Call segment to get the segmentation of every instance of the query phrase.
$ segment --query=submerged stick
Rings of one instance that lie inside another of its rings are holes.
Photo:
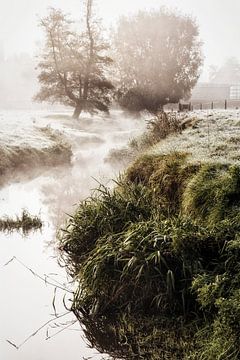
[[[68,289],[62,285],[57,281],[49,276],[45,274],[44,277],[38,274],[33,270],[26,265],[20,260],[15,256],[13,256],[8,262],[3,265],[5,266],[9,265],[12,261],[16,261],[26,269],[29,271],[36,277],[42,281],[46,284],[53,286],[56,288],[60,289],[69,293],[74,294],[74,292]],[[50,281],[46,279],[50,279],[52,281]],[[52,282],[53,281],[55,282]]]
[[[52,319],[49,320],[42,325],[35,331],[30,335],[21,343],[18,345],[14,344],[12,341],[8,340],[6,340],[7,342],[18,350],[31,338],[38,334],[42,329],[55,320],[63,317],[69,314],[71,312],[66,312],[66,313],[56,316]]]
[[[59,282],[47,275],[42,276],[38,274],[15,256],[13,256],[10,260],[3,265],[4,266],[8,266],[11,262],[16,261],[35,276],[46,284],[53,286],[54,286],[54,294],[52,304],[54,311],[54,317],[43,324],[36,330],[26,338],[23,342],[18,345],[8,339],[6,339],[7,342],[17,350],[21,348],[28,340],[36,335],[44,328],[49,324],[56,320],[61,318],[73,312],[71,310],[70,308],[69,311],[66,306],[64,307],[68,310],[65,313],[58,315],[56,309],[55,301],[56,299],[56,293],[57,289],[60,289],[66,292],[73,294],[73,292],[68,289],[59,283]],[[46,340],[48,340],[55,336],[77,322],[77,320],[73,321],[62,329],[60,330],[56,333],[49,337],[47,332],[47,336]],[[53,280],[51,281],[47,280],[49,279]]]

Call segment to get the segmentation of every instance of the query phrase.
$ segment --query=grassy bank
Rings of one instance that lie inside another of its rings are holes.
[[[239,144],[240,146],[240,114],[239,110],[233,111],[215,110],[217,111],[203,111],[192,113],[191,116],[196,119],[196,123],[186,129],[181,133],[172,135],[155,145],[155,152],[158,153],[165,154],[173,151],[188,152],[194,161],[217,163],[236,164],[240,165]]]
[[[239,326],[240,320],[240,305],[239,301],[240,287],[240,217],[239,213],[240,201],[240,166],[229,164],[192,162],[186,153],[154,154],[141,156],[131,165],[112,191],[102,186],[90,198],[80,204],[76,213],[69,220],[67,227],[60,235],[60,250],[65,263],[78,285],[73,302],[72,309],[84,326],[86,335],[91,344],[102,352],[106,352],[114,358],[133,359],[202,359],[206,360],[225,359],[237,360],[240,356]]]
[[[121,165],[126,167],[127,166],[142,153],[144,152],[164,139],[168,138],[172,134],[180,134],[185,127],[194,124],[194,118],[188,118],[186,115],[173,112],[166,113],[162,112],[153,118],[145,120],[147,124],[146,131],[140,135],[130,140],[127,145],[121,148],[115,148],[111,149],[108,155],[105,159],[105,161],[118,168],[120,164]]]
[[[72,155],[71,145],[67,144],[61,134],[53,131],[51,128],[46,127],[38,129],[41,136],[46,138],[45,143],[40,136],[39,141],[35,141],[35,143],[27,144],[14,145],[10,143],[0,147],[0,186],[10,177],[11,177],[18,172],[23,173],[40,168],[47,167],[57,166],[65,164],[70,164]]]

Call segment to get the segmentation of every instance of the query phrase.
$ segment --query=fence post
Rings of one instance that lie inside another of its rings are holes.
[[[227,110],[227,100],[225,100],[225,110]]]
[[[200,110],[202,110],[203,106],[202,107],[202,102],[200,105]]]
[[[191,103],[190,101],[189,105],[189,109],[187,110],[191,111],[191,106],[192,108]]]
[[[213,111],[214,108],[213,101],[211,104],[211,108]]]

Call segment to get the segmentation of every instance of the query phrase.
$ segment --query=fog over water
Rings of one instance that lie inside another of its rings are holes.
[[[37,89],[37,73],[35,69],[37,62],[37,55],[43,43],[43,34],[38,25],[39,18],[46,15],[49,7],[61,8],[76,19],[80,18],[83,11],[80,0],[37,0],[33,1],[27,0],[11,0],[7,2],[1,1],[0,6],[0,106],[7,108],[37,106],[29,103]],[[147,2],[143,0],[129,2],[125,0],[118,2],[111,2],[107,0],[96,0],[96,9],[101,18],[106,29],[113,26],[121,15],[132,13],[140,9],[150,9],[165,6],[178,9],[183,13],[192,15],[199,25],[201,39],[203,43],[204,64],[200,81],[209,81],[209,67],[213,65],[218,67],[223,65],[227,58],[234,57],[240,60],[240,49],[237,45],[240,34],[239,20],[240,4],[237,0],[201,0],[151,0]]]
[[[150,0],[146,2],[145,0],[132,1],[122,0],[122,2],[106,0],[97,0],[97,9],[106,26],[113,25],[120,15],[142,9],[158,8],[162,5],[166,5],[170,7],[176,7],[185,13],[193,15],[199,24],[201,38],[204,43],[205,64],[204,71],[204,77],[207,77],[208,66],[212,64],[221,65],[227,57],[234,56],[240,58],[240,49],[237,45],[240,34],[239,21],[240,5],[239,1],[233,0],[201,0]],[[0,1],[0,41],[7,57],[8,56],[25,52],[32,55],[36,53],[42,39],[41,31],[37,26],[37,14],[43,16],[47,11],[47,7],[55,7],[60,8],[69,13],[74,14],[75,18],[79,18],[81,11],[80,0],[20,0]]]
[[[40,105],[32,103],[32,98],[37,90],[36,56],[42,44],[43,39],[41,31],[37,25],[39,16],[45,16],[49,7],[60,8],[79,19],[82,9],[79,0],[0,0],[0,147],[2,159],[6,164],[17,148],[25,148],[31,154],[51,146],[55,140],[51,140],[51,134],[72,146],[72,163],[50,168],[36,163],[21,171],[15,171],[11,166],[0,188],[0,217],[6,215],[11,216],[20,215],[22,209],[27,209],[31,214],[40,216],[43,221],[43,230],[24,237],[16,231],[10,234],[0,233],[0,360],[47,360],[52,359],[63,360],[67,357],[71,360],[80,360],[91,355],[95,359],[101,358],[94,349],[89,349],[82,337],[80,326],[76,323],[55,336],[63,327],[69,325],[74,318],[71,314],[44,328],[17,350],[7,340],[16,345],[20,344],[46,322],[54,318],[54,287],[47,285],[22,265],[24,264],[44,278],[47,273],[60,284],[67,284],[69,280],[64,269],[58,265],[58,255],[54,247],[57,229],[64,221],[66,214],[74,211],[79,201],[88,197],[92,189],[98,187],[98,181],[111,186],[110,179],[117,176],[121,168],[113,166],[105,160],[110,150],[124,146],[132,138],[141,132],[146,126],[144,119],[135,119],[129,118],[119,110],[112,110],[109,116],[89,116],[84,113],[79,121],[71,119],[71,111],[61,106]],[[119,16],[143,9],[157,8],[163,5],[177,8],[184,13],[191,14],[199,24],[205,59],[201,80],[207,80],[209,65],[221,66],[228,57],[240,58],[240,47],[236,45],[240,35],[239,19],[240,9],[240,2],[233,0],[149,0],[121,1],[97,0],[97,9],[106,28],[113,26]],[[58,314],[66,312],[63,303],[64,292],[57,290],[55,305]],[[23,263],[14,260],[4,266],[14,256]],[[71,298],[71,294],[66,296],[66,303]],[[16,157],[16,167],[21,159]],[[49,336],[54,338],[45,340]]]
[[[74,317],[70,314],[55,322],[53,327],[47,326],[17,351],[7,340],[19,345],[30,335],[46,322],[54,318],[54,309],[52,303],[54,295],[54,287],[46,285],[18,262],[14,261],[4,266],[14,256],[39,275],[44,277],[46,273],[62,284],[68,284],[65,270],[60,268],[57,261],[58,254],[54,250],[54,243],[57,227],[62,224],[67,213],[73,213],[77,203],[89,195],[91,189],[98,187],[97,180],[109,185],[109,179],[116,176],[119,171],[104,160],[110,149],[122,146],[131,138],[140,132],[144,125],[144,121],[129,119],[116,111],[110,116],[83,117],[81,122],[71,119],[69,111],[62,114],[45,112],[29,111],[1,111],[1,124],[6,126],[6,133],[1,132],[1,144],[18,144],[22,142],[31,149],[42,144],[37,142],[34,145],[34,138],[38,138],[38,127],[47,126],[56,131],[60,132],[72,146],[73,154],[71,166],[62,166],[52,169],[43,167],[39,169],[38,164],[35,164],[37,169],[25,169],[24,173],[18,173],[8,177],[8,183],[0,189],[0,216],[6,215],[13,216],[20,213],[22,209],[27,209],[31,214],[39,215],[43,221],[43,231],[34,233],[24,237],[15,232],[8,234],[0,233],[0,289],[1,293],[0,304],[0,353],[4,360],[46,360],[50,358],[56,358],[63,360],[68,356],[72,360],[92,355],[94,360],[99,358],[94,350],[89,349],[82,338],[82,334],[78,323],[49,340],[45,341],[46,336],[52,336],[63,328],[58,325],[66,326]],[[67,312],[62,303],[64,294],[62,290],[57,290],[55,306],[58,314]],[[17,131],[19,124],[19,120],[23,120],[21,132]],[[66,299],[70,298],[71,294],[67,294]]]

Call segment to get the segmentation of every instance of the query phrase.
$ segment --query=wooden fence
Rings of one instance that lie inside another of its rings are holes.
[[[240,100],[234,100],[226,99],[224,100],[204,101],[196,101],[194,100],[190,102],[183,102],[176,104],[169,104],[165,106],[165,109],[168,110],[178,111],[182,112],[185,111],[206,110],[236,110],[240,109]]]

